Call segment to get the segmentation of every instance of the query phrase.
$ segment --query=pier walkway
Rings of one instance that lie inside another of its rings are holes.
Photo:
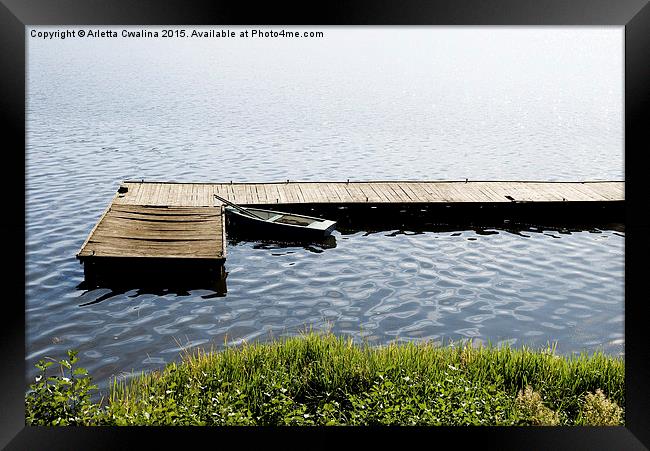
[[[161,268],[172,268],[171,273],[185,272],[194,275],[201,271],[217,275],[225,280],[224,264],[226,257],[226,224],[223,205],[214,198],[214,193],[237,204],[290,211],[305,210],[311,215],[325,214],[332,219],[340,220],[356,211],[358,217],[374,222],[389,218],[404,221],[412,210],[416,221],[444,221],[456,219],[475,221],[495,215],[546,218],[574,216],[581,221],[589,215],[599,220],[608,216],[603,212],[614,211],[620,218],[624,199],[624,182],[596,182],[452,181],[301,182],[251,183],[189,183],[125,181],[120,186],[106,210],[90,233],[76,256],[84,265],[87,281],[101,270],[110,269],[122,280],[128,273],[140,278],[144,269],[143,262],[151,263],[148,271],[152,278],[160,278]]]
[[[335,204],[339,205],[372,203],[376,204],[445,203],[498,203],[521,202],[607,202],[624,200],[624,182],[526,182],[468,181],[423,182],[413,181],[391,182],[387,181],[367,182],[299,182],[255,183],[184,183],[127,181],[122,184],[126,192],[114,200],[114,204],[164,206],[210,206],[219,205],[212,196],[216,194],[240,205],[270,206],[280,204]]]

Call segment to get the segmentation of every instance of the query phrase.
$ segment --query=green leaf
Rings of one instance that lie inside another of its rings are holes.
[[[85,368],[79,367],[73,371],[74,376],[75,375],[87,375],[88,373],[88,372]]]

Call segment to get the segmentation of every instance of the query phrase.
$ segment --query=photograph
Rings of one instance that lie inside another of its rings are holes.
[[[42,426],[626,426],[625,241],[625,26],[563,26],[27,25],[25,33],[25,425]]]

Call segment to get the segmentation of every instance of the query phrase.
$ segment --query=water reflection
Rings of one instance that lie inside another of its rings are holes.
[[[577,224],[548,224],[544,225],[520,223],[507,221],[501,224],[476,225],[448,224],[419,224],[415,223],[396,228],[394,223],[376,224],[372,227],[366,226],[361,227],[351,223],[337,229],[341,235],[351,235],[362,233],[367,236],[377,233],[385,233],[385,236],[412,235],[421,235],[427,233],[450,233],[450,236],[460,236],[467,231],[471,231],[478,235],[488,236],[503,233],[524,237],[531,237],[524,232],[540,233],[555,238],[560,238],[552,233],[569,235],[573,233],[586,232],[598,234],[605,230],[609,231],[618,236],[624,236],[625,228],[623,223]]]
[[[230,246],[235,246],[246,243],[253,243],[253,249],[263,249],[268,250],[294,248],[301,248],[313,253],[321,253],[328,249],[333,249],[337,247],[336,237],[333,235],[317,240],[274,240],[268,239],[260,240],[256,240],[240,235],[231,234],[227,238],[227,244]]]
[[[144,264],[137,268],[106,268],[87,277],[77,286],[77,290],[85,290],[80,296],[86,299],[96,292],[101,294],[95,299],[79,304],[80,307],[90,306],[127,293],[133,291],[135,293],[126,297],[133,298],[146,295],[162,296],[173,295],[178,297],[191,296],[191,290],[206,290],[212,292],[200,297],[207,299],[226,296],[227,290],[226,278],[228,273],[223,266],[193,271],[181,271],[174,267],[165,267],[159,264],[149,265]]]

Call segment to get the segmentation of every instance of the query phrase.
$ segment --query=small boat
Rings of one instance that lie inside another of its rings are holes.
[[[337,222],[320,218],[283,212],[241,206],[215,195],[213,196],[226,205],[225,209],[228,223],[237,232],[252,233],[259,236],[290,239],[321,239],[330,235],[335,228]]]

